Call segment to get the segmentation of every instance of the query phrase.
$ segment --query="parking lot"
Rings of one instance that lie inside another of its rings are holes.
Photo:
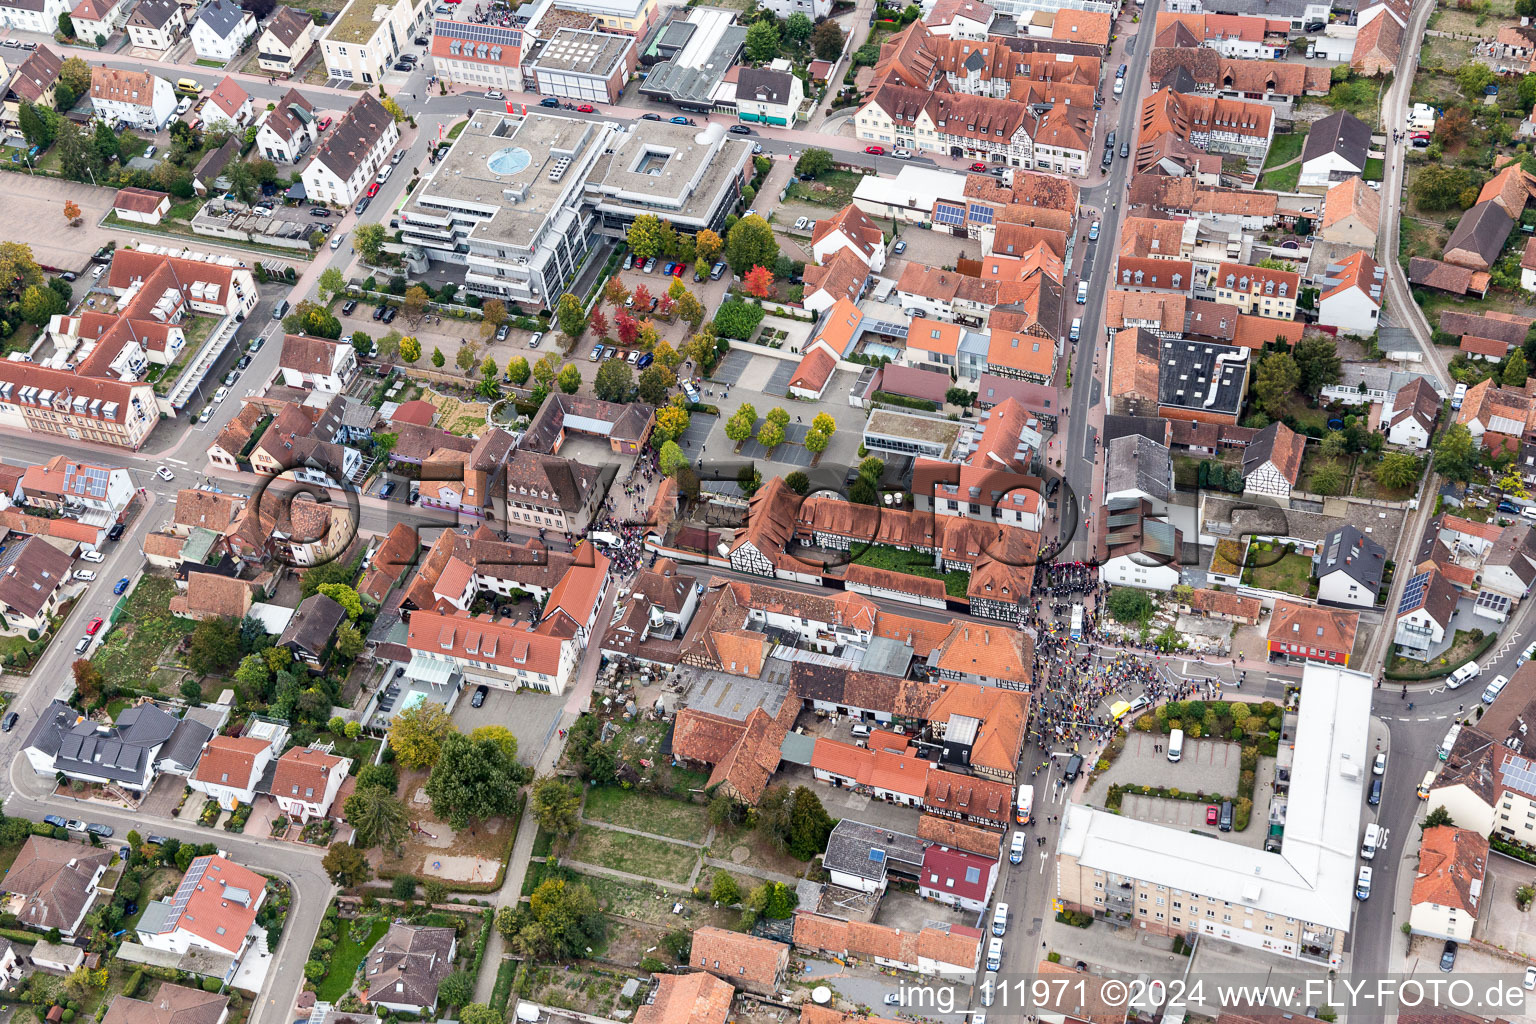
[[[530,691],[514,692],[491,687],[483,706],[477,709],[471,706],[475,686],[466,684],[452,715],[460,730],[467,733],[480,726],[503,725],[516,737],[520,761],[530,764],[556,727],[564,702],[561,698]]]
[[[1472,933],[1476,939],[1528,956],[1536,956],[1536,915],[1521,912],[1514,901],[1515,892],[1523,885],[1536,885],[1536,866],[1523,864],[1501,856],[1489,856],[1482,891],[1482,910]]]
[[[1182,791],[1231,794],[1236,790],[1240,772],[1241,751],[1238,744],[1219,740],[1185,739],[1180,762],[1169,762],[1166,752],[1167,736],[1131,731],[1127,737],[1125,748],[1107,772],[1095,779],[1087,794],[1088,801],[1101,806],[1112,784],[1135,784],[1178,789]],[[1255,816],[1261,812],[1255,807]]]
[[[5,180],[6,216],[0,219],[0,240],[28,243],[38,264],[79,272],[85,268],[90,256],[103,245],[114,239],[121,245],[127,242],[116,230],[96,226],[111,208],[113,193],[109,190],[47,177],[22,174],[8,174]],[[69,199],[80,205],[83,222],[78,228],[65,227],[63,205]]]

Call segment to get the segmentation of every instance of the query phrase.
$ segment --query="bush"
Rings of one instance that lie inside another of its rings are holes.
[[[216,977],[208,977],[203,980],[202,987],[205,992],[216,993],[222,988],[223,983],[221,979]]]

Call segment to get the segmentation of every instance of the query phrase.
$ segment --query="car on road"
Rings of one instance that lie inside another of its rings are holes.
[[[763,150],[762,143],[754,142],[752,151],[754,155],[762,154]]]
[[[210,421],[215,410],[214,404],[210,404],[204,407],[198,416],[196,422],[203,424]]]
[[[884,1005],[891,1006],[899,1006],[901,1002],[899,993],[886,993],[883,998]]]
[[[552,108],[558,108],[560,105],[559,99],[555,97],[546,97],[541,99],[539,104],[541,107]]]
[[[972,172],[981,173],[987,172],[987,164],[980,162],[973,162],[968,169]]]
[[[414,70],[414,66],[403,61],[398,61],[391,66],[393,70],[401,72],[410,72]]]
[[[886,150],[882,147],[877,145],[872,145],[865,148],[864,152],[869,155],[884,155]]]
[[[1481,670],[1475,661],[1469,661],[1446,678],[1446,686],[1451,689],[1458,688],[1479,674]]]
[[[1114,157],[1114,150],[1110,148],[1106,148],[1101,159],[1101,168],[1108,169],[1112,164]]]
[[[1077,289],[1076,302],[1079,304],[1086,304],[1088,297],[1088,283],[1085,281],[1080,281]]]
[[[119,596],[126,591],[130,583],[129,577],[123,577],[114,585],[113,592],[115,596]]]
[[[595,113],[595,107],[589,103],[584,103],[577,106],[576,111],[583,113]]]
[[[751,129],[745,125],[739,124],[729,126],[728,130],[730,133],[744,135],[748,135],[752,134]]]
[[[371,198],[377,195],[379,191],[381,183],[376,181],[369,185],[366,193],[366,197]]]
[[[504,93],[499,90],[487,90],[486,94],[486,98],[499,100],[504,98]]]
[[[117,523],[109,530],[108,537],[108,541],[117,541],[121,539],[126,529],[126,525],[122,523]]]
[[[907,244],[905,240],[898,240],[893,247],[893,253],[898,255],[904,252],[907,248]]]
[[[1443,972],[1449,973],[1453,970],[1458,950],[1458,943],[1453,940],[1446,940],[1439,963],[1439,969]]]
[[[912,158],[913,154],[910,150],[903,148],[897,148],[892,151],[892,156],[897,159],[908,160]]]
[[[1125,78],[1116,78],[1113,90],[1115,96],[1123,95]]]
[[[1374,775],[1379,776],[1384,775],[1385,768],[1387,761],[1387,755],[1384,751],[1383,753],[1378,753],[1374,761],[1372,770]]]
[[[163,845],[169,841],[168,837],[153,833],[146,834],[144,838],[146,843],[153,845]]]
[[[1368,805],[1375,806],[1380,804],[1382,791],[1382,778],[1376,777],[1372,779],[1372,784],[1368,800]]]
[[[482,708],[489,691],[487,686],[483,684],[477,687],[472,697],[471,704],[473,708]]]
[[[64,825],[67,830],[78,832],[84,832],[86,829],[86,823],[77,819],[68,819]]]
[[[510,324],[503,323],[497,328],[495,336],[495,341],[505,341],[510,331]]]
[[[1127,74],[1128,66],[1126,63],[1121,63],[1117,71],[1117,77],[1123,77]]]
[[[660,114],[650,113],[644,113],[640,119],[650,121],[662,121],[663,119]]]
[[[682,125],[692,125],[694,124],[693,120],[684,116],[678,115],[679,116],[674,116],[669,119],[671,123]]]
[[[156,475],[163,480],[170,481],[174,479],[174,474],[167,467],[162,465],[156,469]]]
[[[13,711],[6,714],[0,722],[0,732],[8,732],[12,730],[19,718],[19,714]]]
[[[1119,156],[1122,158],[1128,158],[1130,153],[1128,141],[1120,143]]]
[[[89,570],[75,570],[73,573],[73,578],[78,581],[91,582],[96,579],[96,572]]]
[[[794,230],[804,230],[810,222],[808,218],[802,216],[797,219],[794,224]]]
[[[1368,899],[1370,895],[1372,878],[1372,868],[1368,866],[1362,866],[1359,870],[1355,895],[1358,900],[1364,901]]]
[[[213,398],[213,403],[220,403],[229,395],[229,389],[225,387],[220,387],[215,392]]]
[[[113,827],[98,823],[90,823],[86,825],[85,831],[96,836],[104,838],[111,837],[114,833]]]
[[[85,561],[97,563],[104,561],[104,556],[99,552],[91,548],[87,548],[81,552],[80,557]]]
[[[50,814],[43,817],[43,822],[56,827],[67,827],[67,820],[60,816]]]
[[[364,195],[358,202],[354,208],[354,212],[359,216],[363,214],[371,203],[371,197]]]
[[[604,350],[604,346],[598,345],[593,348],[589,355],[589,360],[595,362],[600,361]]]
[[[1091,241],[1095,241],[1098,239],[1101,225],[1100,222],[1096,220],[1091,224],[1088,235],[1088,239]]]
[[[1213,804],[1206,807],[1205,822],[1207,826],[1213,826],[1217,824],[1219,816],[1219,807]]]
[[[1525,990],[1531,990],[1536,989],[1536,966],[1527,966],[1522,984]]]
[[[102,617],[98,616],[92,618],[85,629],[86,635],[94,636],[100,629],[104,621]]]

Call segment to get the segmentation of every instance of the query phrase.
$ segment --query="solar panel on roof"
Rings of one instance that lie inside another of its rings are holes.
[[[1430,577],[1430,572],[1426,571],[1418,574],[1409,580],[1405,587],[1398,613],[1400,615],[1413,608],[1417,607],[1421,602]]]
[[[1536,768],[1531,761],[1525,758],[1511,755],[1502,769],[1502,777],[1507,784],[1512,784],[1526,794],[1536,794]]]

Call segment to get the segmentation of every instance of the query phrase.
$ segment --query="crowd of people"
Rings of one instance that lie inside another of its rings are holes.
[[[580,534],[585,539],[594,534],[605,534],[618,539],[618,544],[605,545],[605,553],[612,561],[610,572],[620,579],[629,580],[646,562],[644,544],[646,529],[643,523],[655,487],[661,478],[658,451],[649,449],[634,462],[622,481],[613,485],[590,526]]]

